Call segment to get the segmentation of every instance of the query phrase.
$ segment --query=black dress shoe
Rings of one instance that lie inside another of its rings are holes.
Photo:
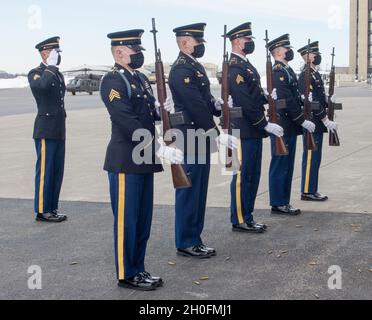
[[[155,284],[155,282],[142,274],[139,274],[129,279],[123,280],[119,280],[118,285],[119,287],[124,288],[141,291],[152,291],[156,289],[157,287]]]
[[[301,196],[301,200],[304,201],[324,202],[328,200],[328,197],[320,194],[321,193],[317,193],[313,194],[302,194]]]
[[[288,205],[284,206],[276,206],[272,207],[272,211],[271,212],[272,214],[287,215],[295,216],[301,214],[301,210],[293,207],[294,206]]]
[[[201,249],[205,250],[213,256],[217,256],[215,255],[217,254],[215,249],[210,247],[205,246],[207,245],[202,244],[200,245]]]
[[[146,277],[154,282],[155,286],[158,287],[162,287],[164,283],[165,282],[161,279],[163,278],[152,276],[151,275],[149,272],[144,271],[144,272],[140,273],[145,277]]]
[[[59,223],[64,221],[68,219],[66,218],[68,217],[60,215],[52,213],[46,213],[42,214],[38,213],[36,217],[36,221],[46,222]]]
[[[57,210],[53,210],[51,213],[62,217],[66,217],[66,221],[67,220],[67,216],[66,215],[61,213]]]
[[[192,247],[185,249],[177,249],[177,254],[181,256],[189,257],[199,259],[204,259],[209,258],[213,256],[213,253],[209,252],[200,245]]]
[[[236,232],[247,233],[262,233],[266,230],[264,226],[265,225],[254,223],[254,222],[252,223],[246,223],[238,225],[233,225],[232,227],[232,231]]]
[[[254,224],[258,227],[260,227],[264,229],[265,230],[267,230],[267,226],[268,225],[264,224],[254,222],[251,224]]]

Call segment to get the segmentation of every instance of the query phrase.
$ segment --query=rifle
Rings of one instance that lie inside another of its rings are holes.
[[[330,76],[329,90],[328,111],[328,116],[329,120],[334,121],[335,108],[335,104],[331,101],[331,97],[334,95],[335,89],[335,68],[334,61],[335,53],[335,49],[333,46],[332,58],[332,62]],[[337,131],[333,132],[329,130],[329,145],[332,146],[340,146],[340,142]]]
[[[264,39],[266,42],[266,49],[267,59],[266,66],[267,86],[267,90],[269,93],[268,99],[269,105],[270,122],[278,125],[278,116],[277,112],[276,103],[271,96],[273,89],[273,82],[272,71],[273,67],[269,50],[268,45],[269,41],[268,34],[268,30],[266,30],[266,38]],[[275,137],[275,156],[287,156],[289,153],[287,146],[285,144],[283,137]]]
[[[305,90],[304,97],[305,95],[304,108],[304,115],[306,120],[311,120],[312,118],[312,108],[311,104],[309,100],[309,96],[311,91],[310,86],[311,88],[311,72],[310,51],[310,42],[311,44],[310,38],[308,42],[307,57],[307,67],[305,71]],[[306,147],[308,151],[315,151],[317,148],[314,138],[313,134],[311,132],[307,131],[306,132]]]
[[[161,53],[160,49],[158,50],[156,33],[158,32],[155,25],[155,20],[153,17],[152,22],[152,28],[151,32],[154,36],[155,56],[155,66],[158,100],[160,104],[161,116],[163,127],[163,135],[164,141],[168,147],[170,145],[173,143],[167,137],[171,131],[171,127],[169,113],[165,110],[164,105],[167,98],[166,85],[164,73],[164,68],[163,63],[161,57]],[[171,167],[174,188],[190,188],[192,185],[190,180],[181,164],[172,164]]]
[[[229,94],[229,81],[228,77],[229,71],[229,55],[226,49],[227,35],[227,24],[224,27],[224,44],[223,59],[222,74],[222,78],[221,85],[222,83],[221,97],[224,102],[222,110],[223,110],[223,124],[222,128],[227,131],[228,134],[231,134],[230,112],[230,108],[228,104]],[[232,157],[232,150],[228,147],[227,153],[226,168],[232,168],[233,164]]]

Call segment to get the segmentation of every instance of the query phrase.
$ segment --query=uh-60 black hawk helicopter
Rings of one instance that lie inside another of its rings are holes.
[[[66,86],[66,90],[76,96],[76,93],[83,92],[87,93],[91,95],[95,92],[99,91],[101,80],[103,76],[110,69],[103,70],[88,68],[79,69],[67,71],[66,70],[65,74],[78,74],[74,78],[69,81]]]

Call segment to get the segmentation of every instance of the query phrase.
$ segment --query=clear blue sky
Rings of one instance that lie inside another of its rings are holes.
[[[197,22],[207,22],[206,36],[207,46],[206,54],[202,61],[221,64],[223,44],[221,36],[224,23],[230,29],[244,22],[250,21],[253,25],[253,32],[256,37],[256,52],[250,59],[262,72],[265,65],[264,36],[265,28],[269,29],[271,39],[290,32],[292,43],[296,49],[306,44],[308,38],[320,41],[321,50],[324,54],[324,68],[328,63],[332,46],[336,46],[337,54],[336,62],[338,66],[347,66],[349,54],[349,0],[314,0],[310,1],[282,0],[168,0],[141,0],[137,1],[117,0],[92,0],[88,1],[68,0],[58,2],[39,0],[20,0],[3,2],[0,14],[0,58],[0,70],[11,72],[25,72],[39,64],[40,58],[34,47],[36,43],[50,36],[59,35],[62,40],[63,57],[62,70],[86,64],[99,65],[113,63],[106,34],[110,32],[138,28],[146,29],[142,42],[146,48],[146,64],[154,61],[152,34],[148,32],[151,28],[151,18],[156,17],[159,34],[159,44],[165,62],[174,62],[178,53],[172,28],[182,25]],[[295,68],[300,66],[300,58],[296,53],[296,59],[293,64]]]

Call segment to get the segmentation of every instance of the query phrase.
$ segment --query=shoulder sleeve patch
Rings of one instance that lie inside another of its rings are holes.
[[[35,81],[41,78],[42,77],[38,74],[35,74],[33,78],[34,81],[35,79]]]
[[[179,65],[186,64],[186,59],[185,58],[181,56],[176,62],[176,65]]]
[[[234,58],[231,58],[230,63],[230,65],[236,65],[237,63],[238,62],[236,57],[232,57]]]

